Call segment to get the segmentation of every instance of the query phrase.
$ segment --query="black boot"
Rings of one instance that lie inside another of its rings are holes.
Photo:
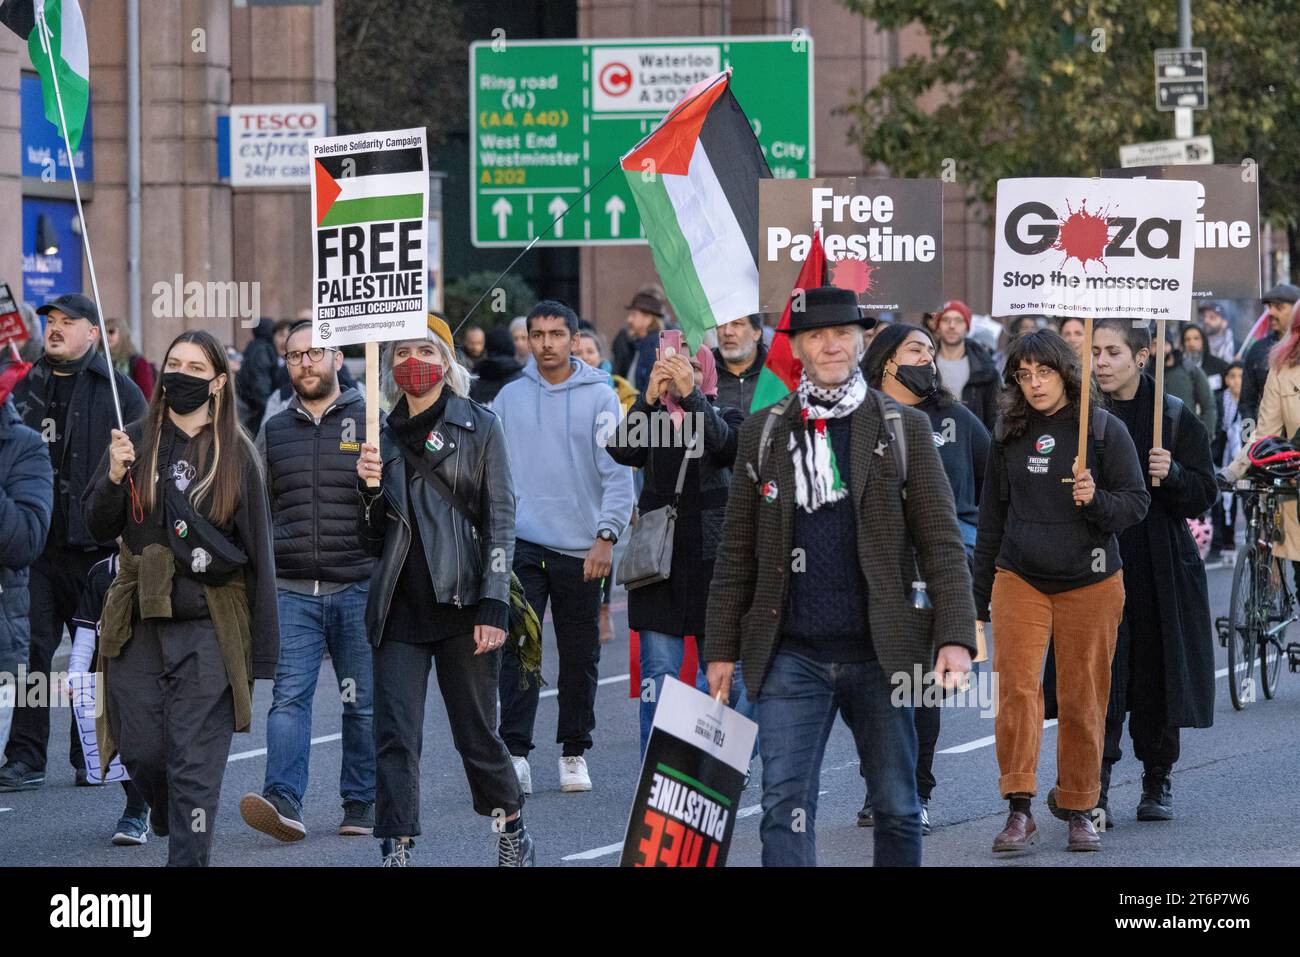
[[[1143,793],[1137,808],[1137,820],[1142,821],[1167,821],[1173,819],[1170,769],[1149,767],[1143,773]]]
[[[1101,792],[1097,798],[1097,807],[1105,811],[1107,820],[1106,827],[1110,827],[1110,773],[1114,770],[1115,762],[1101,758]]]

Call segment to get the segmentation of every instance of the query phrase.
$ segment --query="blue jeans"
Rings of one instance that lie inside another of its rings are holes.
[[[875,815],[874,860],[875,866],[919,866],[921,862],[920,806],[915,781],[918,743],[912,707],[895,707],[890,700],[891,688],[878,662],[827,664],[785,652],[777,652],[757,701],[763,771],[762,862],[764,866],[816,866],[815,823],[822,757],[838,710],[842,712],[865,760],[865,773]]]
[[[641,685],[639,697],[640,734],[641,754],[645,754],[659,697],[667,676],[679,677],[685,654],[685,641],[683,637],[652,631],[640,631],[639,636]],[[695,687],[707,694],[708,689],[707,679],[702,670],[698,670],[695,677]]]
[[[364,618],[370,583],[366,579],[332,595],[314,596],[278,590],[278,606],[281,640],[271,707],[267,723],[267,763],[263,794],[277,793],[289,799],[299,811],[307,788],[313,701],[324,653],[328,647],[343,703],[340,793],[343,801],[375,801],[375,753],[372,727],[373,705],[372,650],[367,638]]]

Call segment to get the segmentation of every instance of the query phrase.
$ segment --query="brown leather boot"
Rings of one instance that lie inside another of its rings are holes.
[[[1092,817],[1089,812],[1071,811],[1069,817],[1067,851],[1101,851],[1102,843],[1093,823]]]
[[[996,854],[1013,854],[1020,853],[1036,842],[1036,826],[1031,815],[1020,811],[1010,811],[1004,829],[994,838],[992,850]]]

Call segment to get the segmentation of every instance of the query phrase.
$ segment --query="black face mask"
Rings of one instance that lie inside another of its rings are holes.
[[[936,375],[936,368],[931,364],[921,366],[898,364],[894,374],[897,381],[915,395],[922,399],[927,398],[937,392]]]
[[[209,398],[209,387],[212,380],[197,377],[181,372],[167,372],[161,377],[166,400],[170,408],[179,414],[186,415],[199,409]]]

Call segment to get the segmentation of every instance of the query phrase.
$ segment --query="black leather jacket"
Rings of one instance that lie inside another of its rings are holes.
[[[495,413],[468,399],[451,394],[437,429],[447,439],[441,449],[421,453],[437,473],[479,517],[477,523],[470,523],[416,472],[409,485],[413,503],[408,501],[408,464],[404,454],[386,431],[380,443],[383,466],[382,495],[360,494],[360,537],[364,550],[380,559],[372,573],[365,624],[372,644],[379,646],[396,587],[411,544],[410,514],[415,513],[434,590],[440,601],[448,601],[460,607],[474,605],[484,598],[508,603],[514,547],[515,499],[503,429]]]

